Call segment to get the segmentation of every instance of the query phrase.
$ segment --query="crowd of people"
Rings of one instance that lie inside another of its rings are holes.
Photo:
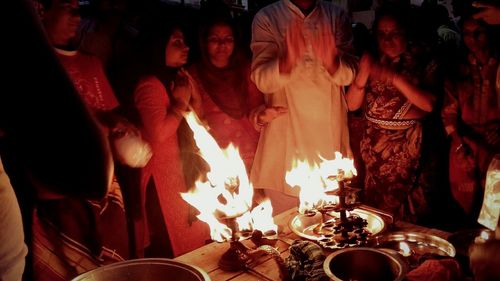
[[[24,280],[67,280],[94,268],[130,258],[179,256],[210,242],[210,227],[196,218],[196,211],[181,198],[209,169],[200,156],[184,114],[192,110],[205,123],[220,147],[237,146],[255,191],[255,204],[270,196],[275,213],[298,205],[298,190],[286,184],[285,175],[299,159],[315,165],[339,152],[355,160],[362,202],[393,214],[396,219],[452,231],[475,226],[481,203],[488,164],[500,150],[500,75],[498,31],[499,8],[490,4],[468,3],[471,9],[450,11],[456,21],[445,15],[442,21],[416,26],[412,18],[441,13],[444,7],[427,0],[419,7],[393,2],[379,5],[370,32],[355,32],[349,11],[331,2],[308,0],[281,0],[260,9],[255,15],[237,14],[222,2],[208,1],[198,9],[162,4],[140,5],[125,1],[100,1],[90,7],[80,7],[77,0],[25,0],[12,7],[30,21],[24,45],[35,46],[30,56],[13,63],[12,74],[31,75],[22,89],[26,96],[3,97],[0,113],[0,153],[5,172],[0,161],[0,193],[2,202],[0,224],[13,233],[1,236],[0,255],[0,280],[20,280],[24,268]],[[128,167],[121,159],[113,141],[128,133],[140,136],[151,147],[152,157],[140,167]],[[28,124],[21,121],[26,115],[34,119]],[[27,72],[23,69],[31,67],[29,57],[36,66]],[[21,54],[26,46],[11,51]],[[75,123],[69,129],[63,120]]]

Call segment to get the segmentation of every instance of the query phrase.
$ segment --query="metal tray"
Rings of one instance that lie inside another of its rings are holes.
[[[298,214],[292,218],[289,222],[289,226],[292,231],[297,235],[303,238],[314,241],[321,239],[321,235],[314,233],[313,229],[318,226],[319,223],[321,223],[321,214],[317,212],[314,216],[310,216]],[[359,216],[367,221],[367,229],[371,234],[373,236],[381,233],[385,230],[387,226],[386,222],[382,217],[382,216],[374,212],[364,209],[363,210],[363,206],[354,210],[349,213]],[[329,215],[333,218],[339,218],[339,213],[334,212],[330,212]]]
[[[399,231],[377,236],[372,238],[369,244],[370,246],[382,248],[387,248],[399,251],[400,242],[406,242],[411,250],[415,253],[419,255],[429,254],[443,256],[455,257],[456,253],[455,247],[449,242],[437,236],[429,234],[417,232],[411,232]]]

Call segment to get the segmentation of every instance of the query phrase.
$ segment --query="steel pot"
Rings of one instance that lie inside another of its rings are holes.
[[[139,280],[144,281],[166,281],[170,280],[197,281],[210,281],[208,274],[201,269],[195,266],[169,259],[153,258],[146,259],[138,259],[125,261],[103,266],[82,274],[73,279],[72,281],[107,281],[111,280],[130,281],[135,281]]]
[[[357,247],[355,248],[347,248],[338,250],[328,256],[324,263],[324,269],[327,275],[334,281],[348,281],[352,280],[361,281],[399,281],[403,280],[408,270],[408,266],[398,254],[390,250],[379,249],[363,247]]]

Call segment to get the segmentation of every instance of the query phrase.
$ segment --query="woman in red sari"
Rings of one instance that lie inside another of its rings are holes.
[[[225,148],[231,143],[238,149],[248,171],[251,167],[257,146],[259,134],[250,121],[249,116],[251,109],[263,104],[263,95],[250,80],[250,58],[246,56],[240,43],[239,34],[233,23],[228,19],[218,18],[212,20],[201,29],[199,41],[201,52],[201,58],[189,68],[189,72],[197,83],[201,97],[201,105],[197,111],[198,116],[207,123],[210,128],[210,132],[221,148]]]
[[[361,144],[361,153],[366,168],[364,201],[368,204],[394,214],[396,218],[414,221],[419,214],[425,213],[428,206],[424,194],[424,189],[418,176],[419,162],[421,154],[422,126],[421,121],[433,108],[435,99],[428,86],[433,77],[435,67],[431,64],[426,64],[415,56],[409,47],[404,15],[401,10],[387,8],[379,11],[373,29],[376,35],[378,50],[377,55],[364,54],[361,59],[358,73],[346,96],[349,109],[354,111],[364,105],[366,122],[364,135]]]

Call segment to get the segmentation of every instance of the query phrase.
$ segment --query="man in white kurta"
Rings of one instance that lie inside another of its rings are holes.
[[[352,37],[350,21],[345,11],[329,2],[309,0],[281,0],[262,9],[255,16],[252,27],[252,41],[251,45],[253,56],[251,77],[259,89],[265,94],[266,108],[257,113],[256,121],[261,127],[261,134],[251,173],[251,180],[255,188],[274,189],[288,194],[297,196],[299,192],[298,188],[292,188],[285,183],[285,174],[292,168],[295,160],[306,160],[311,164],[320,162],[320,157],[334,160],[334,152],[339,151],[345,156],[350,154],[347,120],[347,109],[343,94],[343,86],[351,83],[355,74],[354,66],[346,62],[347,51],[351,49]]]

